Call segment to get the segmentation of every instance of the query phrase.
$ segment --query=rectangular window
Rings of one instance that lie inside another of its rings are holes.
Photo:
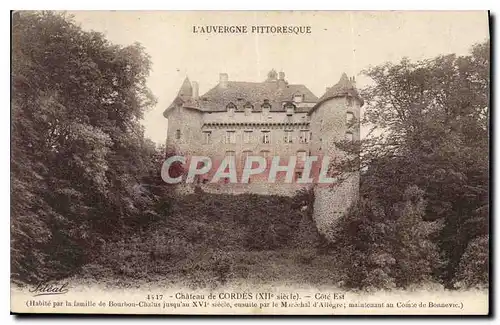
[[[226,144],[232,144],[236,143],[236,140],[235,131],[226,131],[225,137],[224,139]]]
[[[300,131],[300,135],[299,140],[300,143],[309,143],[309,131],[307,130],[302,130],[304,131]]]
[[[349,124],[353,123],[354,122],[354,118],[355,118],[353,113],[351,112],[347,112],[346,117],[346,123]]]
[[[251,156],[252,156],[252,151],[246,151],[248,150],[244,151],[243,152],[241,156],[241,162],[242,166],[244,166],[248,157]]]
[[[251,143],[252,137],[252,132],[254,131],[250,131],[246,130],[248,131],[244,131],[243,135],[243,139],[245,144]]]
[[[205,131],[203,132],[204,138],[204,144],[210,144],[211,142],[211,138],[212,132],[210,131]]]
[[[269,157],[270,153],[269,151],[264,150],[260,152],[261,157],[262,157],[266,159]]]
[[[286,143],[292,143],[292,137],[293,131],[289,130],[285,130],[284,141]]]
[[[181,131],[182,130],[178,129],[177,128],[175,136],[177,140],[181,138]]]
[[[299,103],[303,101],[304,96],[299,94],[295,94],[293,98],[293,101]]]
[[[269,144],[270,142],[270,132],[268,131],[262,131],[262,143],[265,144]]]
[[[348,107],[352,107],[353,105],[353,98],[351,97],[347,97],[347,105]]]

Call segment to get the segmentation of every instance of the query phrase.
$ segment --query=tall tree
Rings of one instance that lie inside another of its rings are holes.
[[[124,47],[111,44],[101,33],[83,31],[67,14],[50,12],[15,12],[12,21],[12,150],[11,159],[12,199],[12,276],[22,281],[33,281],[62,275],[85,261],[104,239],[112,235],[119,235],[130,220],[140,217],[142,207],[148,204],[147,200],[137,189],[141,176],[148,168],[149,160],[155,153],[154,146],[145,140],[140,120],[145,110],[154,105],[155,99],[145,84],[151,66],[149,58],[139,44]]]
[[[471,241],[488,235],[489,167],[489,41],[472,47],[471,53],[465,56],[447,55],[417,62],[404,59],[397,64],[387,63],[367,69],[364,73],[372,80],[372,84],[361,92],[366,104],[363,123],[371,129],[370,135],[359,143],[362,173],[361,192],[364,198],[378,202],[388,215],[394,214],[394,203],[404,201],[404,192],[411,186],[416,186],[425,193],[426,208],[422,218],[426,221],[442,220],[444,226],[435,240],[443,252],[447,262],[439,272],[441,280],[448,285],[452,285],[463,254]],[[474,249],[488,247],[476,245]]]

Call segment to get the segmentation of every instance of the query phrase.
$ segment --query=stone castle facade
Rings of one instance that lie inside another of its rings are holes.
[[[168,130],[166,144],[167,152],[185,155],[207,156],[221,159],[225,156],[235,156],[238,168],[242,168],[244,157],[259,155],[265,157],[279,156],[283,158],[297,156],[296,178],[301,176],[301,161],[307,155],[336,157],[340,157],[344,154],[335,144],[341,140],[354,141],[359,140],[360,134],[359,126],[360,108],[364,104],[355,86],[355,80],[344,73],[336,84],[326,89],[325,93],[318,98],[303,84],[292,84],[287,81],[284,73],[271,70],[264,82],[252,82],[230,81],[227,73],[221,73],[218,84],[203,95],[199,95],[197,83],[185,79],[174,101],[164,112],[164,117],[168,119]],[[315,187],[315,217],[319,227],[328,228],[333,215],[342,215],[356,197],[359,186],[359,175],[353,174],[347,176],[345,181],[339,185],[330,187]],[[223,186],[215,187],[206,186],[207,191],[222,191],[227,190],[231,193],[252,192],[263,194],[292,195],[300,184],[270,184],[253,178],[250,184],[240,184],[241,188]]]

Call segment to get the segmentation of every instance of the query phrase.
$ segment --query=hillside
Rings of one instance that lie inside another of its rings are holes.
[[[130,285],[132,279],[139,281],[164,281],[186,285],[192,288],[214,287],[243,279],[252,283],[264,283],[269,282],[319,284],[333,279],[323,276],[332,273],[331,267],[335,265],[328,256],[317,255],[317,248],[320,243],[320,238],[310,217],[310,210],[304,206],[307,196],[293,198],[273,196],[264,196],[247,194],[234,196],[198,193],[182,197],[177,197],[162,218],[133,236],[105,245],[98,259],[84,266],[76,277],[102,281],[104,277],[110,286]]]

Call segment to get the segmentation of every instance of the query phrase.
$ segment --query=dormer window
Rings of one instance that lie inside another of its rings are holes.
[[[234,111],[236,109],[236,105],[234,103],[230,102],[226,107],[228,111]]]
[[[295,107],[296,106],[292,103],[288,102],[284,104],[284,107],[287,115],[289,116],[293,115]]]
[[[299,103],[303,102],[304,98],[304,95],[302,94],[294,94],[293,98],[293,102],[298,103]]]
[[[270,105],[268,98],[267,100],[266,98],[261,106],[263,114],[268,114],[271,108],[271,103]]]
[[[249,102],[246,102],[244,106],[245,115],[250,115],[253,109],[253,105]]]

